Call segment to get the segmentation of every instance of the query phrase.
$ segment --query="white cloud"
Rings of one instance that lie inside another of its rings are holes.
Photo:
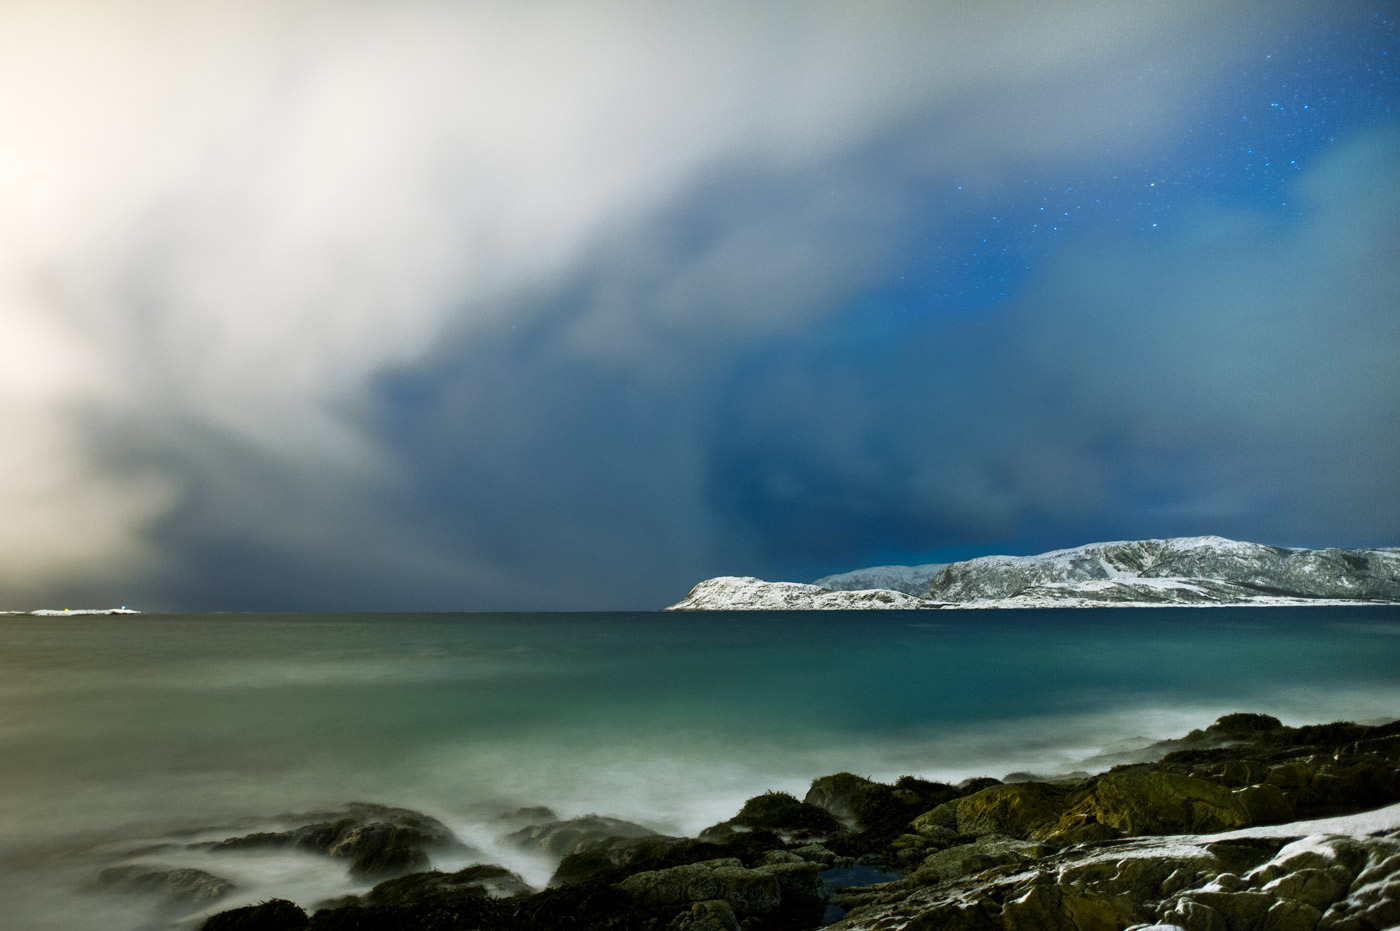
[[[145,557],[138,542],[181,491],[155,464],[115,466],[99,429],[133,423],[178,451],[190,422],[250,445],[304,476],[329,468],[378,476],[390,466],[345,415],[376,370],[420,357],[443,331],[492,321],[516,291],[564,275],[601,231],[665,208],[705,170],[806,170],[842,148],[971,96],[1002,103],[1007,112],[965,116],[921,158],[983,166],[988,145],[1010,160],[1074,150],[1060,122],[1142,146],[1171,127],[1159,111],[1129,131],[1133,112],[1199,78],[1185,73],[1146,89],[1093,85],[1093,115],[1071,98],[1085,76],[1178,35],[1206,6],[1186,2],[1130,8],[1112,2],[906,5],[358,2],[66,2],[6,3],[0,17],[0,285],[0,412],[7,434],[0,508],[6,516],[0,585],[21,593],[82,570],[120,570]],[[762,269],[750,243],[739,241],[659,288],[669,312],[703,316],[706,307],[677,294],[690,274],[705,294],[732,260]],[[1012,89],[1049,86],[1066,75],[1079,76],[1054,92],[1049,110],[1019,110]]]

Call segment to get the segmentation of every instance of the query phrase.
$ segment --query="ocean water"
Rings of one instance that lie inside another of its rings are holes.
[[[803,794],[813,777],[845,770],[885,780],[909,773],[947,781],[1026,770],[1044,774],[1107,766],[1156,739],[1177,736],[1236,710],[1269,713],[1291,724],[1400,718],[1400,609],[1385,607],[672,614],[250,615],[0,618],[0,913],[7,928],[117,931],[194,927],[204,913],[281,895],[304,904],[358,890],[340,864],[306,854],[216,854],[179,845],[247,833],[256,819],[358,800],[418,809],[445,822],[479,853],[435,865],[451,869],[476,861],[502,862],[542,886],[554,864],[499,845],[502,814],[529,805],[547,805],[563,818],[595,812],[638,821],[663,832],[690,834],[732,815],[748,797],[771,789]],[[199,867],[233,880],[239,889],[209,910],[160,910],[141,897],[111,895],[94,886],[99,871],[124,862]]]

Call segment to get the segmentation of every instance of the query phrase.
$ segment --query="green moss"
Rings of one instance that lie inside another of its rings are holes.
[[[799,800],[791,794],[783,792],[769,792],[749,799],[740,811],[729,823],[753,829],[765,829],[786,833],[799,833],[817,835],[833,835],[841,832],[844,828],[837,819],[824,809]]]

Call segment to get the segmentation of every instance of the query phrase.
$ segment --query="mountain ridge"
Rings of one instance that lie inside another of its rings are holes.
[[[770,582],[748,577],[722,577],[702,582],[670,610],[804,610],[882,608],[888,609],[1191,606],[1322,604],[1400,604],[1400,548],[1324,549],[1287,548],[1237,541],[1215,535],[1085,544],[1032,556],[986,556],[940,566],[884,566],[827,576],[815,583]],[[867,580],[887,583],[889,587],[849,588]],[[917,585],[928,570],[933,570],[922,590]]]

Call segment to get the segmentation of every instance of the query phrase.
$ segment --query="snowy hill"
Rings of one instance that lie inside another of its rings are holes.
[[[886,590],[901,592],[921,598],[927,591],[932,578],[949,564],[941,563],[915,566],[881,566],[862,569],[832,575],[816,580],[813,584],[827,589],[839,591]]]
[[[815,585],[785,582],[767,582],[753,577],[719,577],[699,583],[685,599],[666,610],[821,610],[910,609],[940,607],[901,592],[884,590],[872,591],[835,591]]]
[[[925,597],[972,607],[1035,607],[1052,605],[1193,604],[1271,604],[1328,601],[1400,601],[1400,549],[1286,549],[1209,536],[1093,544],[1029,557],[990,556],[949,565],[932,578]]]
[[[1400,548],[1362,549],[1287,549],[1209,536],[1155,540],[1098,543],[1031,556],[988,556],[942,566],[876,567],[828,577],[813,585],[728,577],[701,582],[675,609],[708,610],[781,610],[956,607],[985,608],[1400,603]],[[927,574],[923,588],[916,583]]]

